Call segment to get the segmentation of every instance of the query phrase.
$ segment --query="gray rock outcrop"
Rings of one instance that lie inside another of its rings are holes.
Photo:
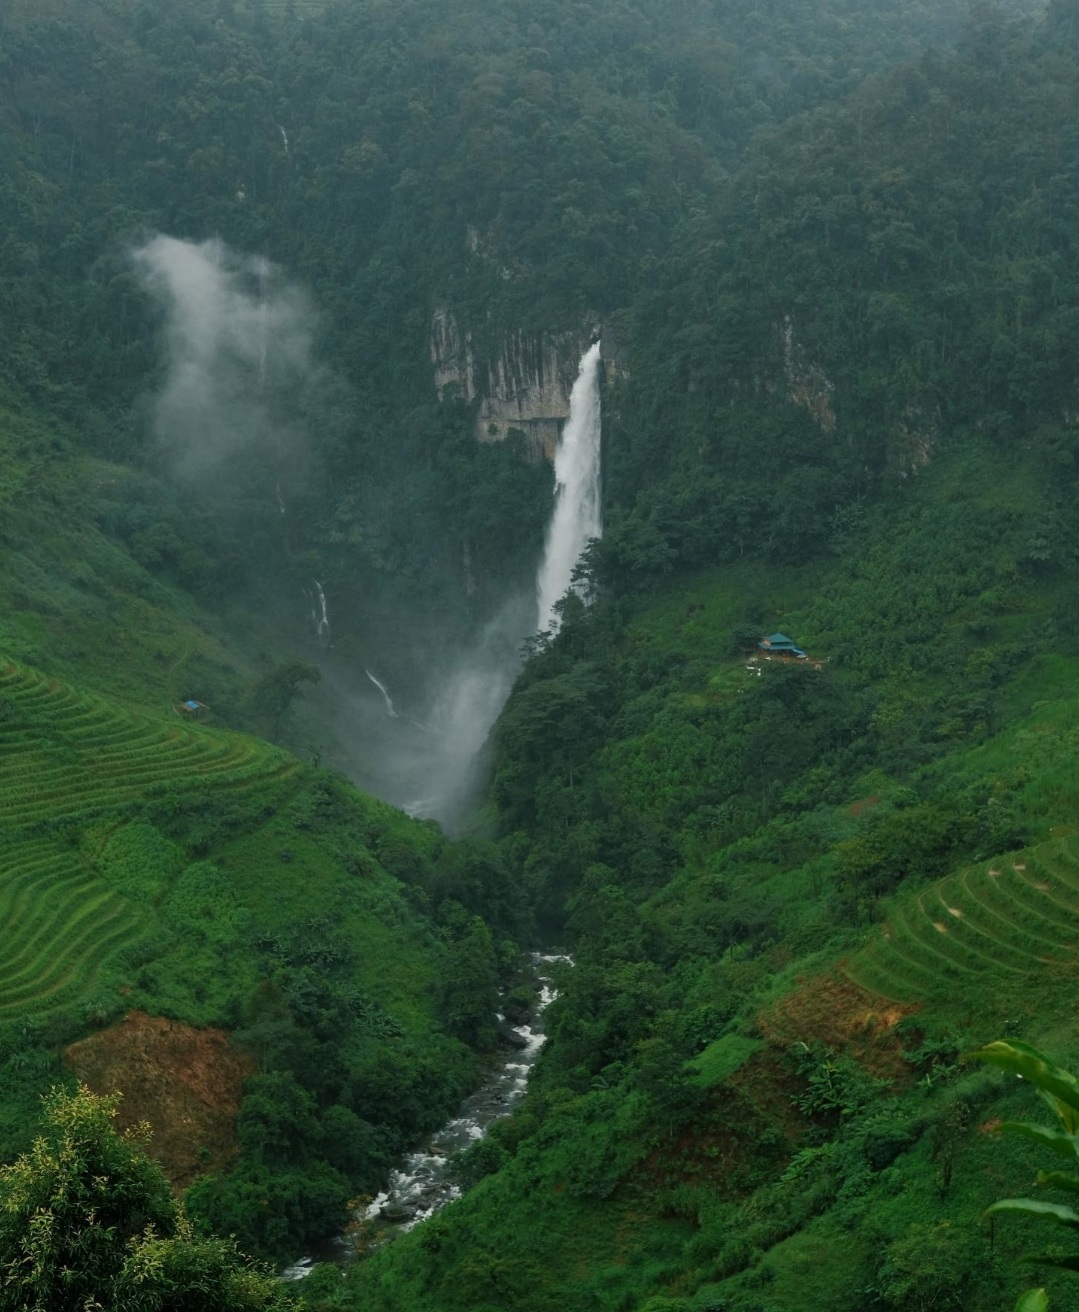
[[[478,364],[470,333],[462,332],[451,310],[443,305],[434,312],[431,328],[430,355],[434,371],[434,381],[441,397],[452,388],[468,403],[478,399],[477,436],[481,441],[502,441],[512,429],[524,433],[533,457],[552,460],[562,428],[569,413],[569,399],[582,354],[589,341],[589,333],[534,336],[519,331],[504,338],[498,351],[484,364]]]

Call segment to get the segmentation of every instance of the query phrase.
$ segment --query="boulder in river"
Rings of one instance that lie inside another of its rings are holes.
[[[522,1050],[528,1047],[528,1039],[521,1033],[505,1022],[500,1022],[498,1026],[498,1037],[501,1042],[511,1047]]]
[[[390,1201],[383,1205],[380,1214],[385,1221],[395,1224],[403,1223],[414,1219],[418,1208],[399,1202]]]
[[[502,1008],[507,1021],[514,1026],[528,1024],[531,1020],[533,1013],[532,998],[522,998],[510,993],[502,1001]]]

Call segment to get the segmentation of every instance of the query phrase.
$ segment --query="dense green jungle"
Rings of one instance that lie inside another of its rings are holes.
[[[1048,1115],[1030,1081],[968,1058],[993,1039],[1025,1040],[1079,1071],[1079,1],[657,0],[0,0],[0,1162],[0,1296],[0,1309],[300,1307],[392,1312],[995,1312],[1042,1285],[1053,1310],[1079,1305],[1064,1175],[1035,1180],[1075,1146],[1075,1124],[1016,1137],[1000,1125]],[[528,1010],[533,950],[566,953],[524,1103],[451,1163],[462,1197],[392,1241],[355,1218],[399,1163],[506,1057],[495,1013]],[[534,417],[511,417],[526,384],[569,376],[594,335],[602,342],[602,520],[549,629],[523,626],[556,493]],[[506,680],[472,750],[432,758],[457,791],[442,811],[402,810],[446,689],[482,648]],[[358,1259],[279,1286],[242,1265],[227,1242],[277,1271],[349,1226]],[[79,1134],[95,1181],[119,1181],[104,1212],[60,1185]],[[122,1097],[117,1125],[152,1120],[159,1172],[76,1082]],[[38,1245],[48,1218],[90,1238],[46,1261]],[[1035,1191],[1054,1226],[985,1210]],[[765,658],[758,640],[781,630],[808,659]]]

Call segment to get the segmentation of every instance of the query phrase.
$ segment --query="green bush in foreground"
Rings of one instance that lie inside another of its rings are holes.
[[[45,1132],[17,1162],[0,1169],[0,1311],[5,1312],[85,1312],[89,1309],[129,1312],[237,1312],[293,1307],[292,1301],[277,1282],[254,1267],[228,1240],[196,1238],[160,1169],[147,1157],[138,1137],[119,1135],[112,1126],[119,1097],[98,1097],[81,1085],[75,1093],[56,1088],[45,1099]]]

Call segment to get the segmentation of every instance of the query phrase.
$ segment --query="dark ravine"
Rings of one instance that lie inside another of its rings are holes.
[[[460,1196],[461,1190],[453,1179],[451,1164],[454,1156],[485,1137],[494,1122],[511,1114],[524,1098],[531,1070],[545,1041],[542,1017],[557,994],[551,979],[551,967],[558,962],[573,962],[569,955],[532,953],[531,963],[537,988],[537,1000],[529,1023],[514,1026],[500,1014],[499,1023],[503,1041],[511,1050],[508,1059],[494,1069],[478,1090],[463,1101],[456,1116],[412,1152],[391,1175],[386,1188],[355,1216],[369,1245],[372,1228],[376,1233],[375,1243],[385,1242],[395,1234],[408,1231]],[[282,1272],[282,1279],[291,1281],[305,1278],[319,1261],[347,1263],[357,1256],[356,1243],[348,1234],[328,1241],[323,1250],[312,1256],[305,1256]]]

